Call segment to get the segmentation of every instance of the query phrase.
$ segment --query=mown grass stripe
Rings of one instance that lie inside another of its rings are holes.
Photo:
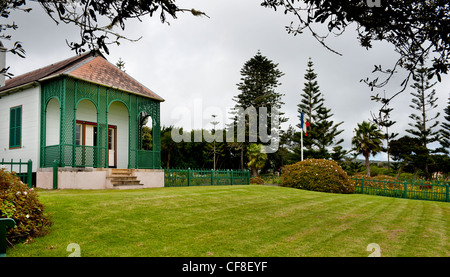
[[[122,191],[40,191],[40,198],[54,218],[55,223],[50,233],[30,244],[20,244],[8,251],[8,256],[67,256],[66,246],[70,243],[78,243],[81,247],[82,256],[273,256],[368,256],[367,245],[372,242],[380,244],[383,256],[406,256],[410,255],[431,256],[448,255],[450,205],[446,203],[392,198],[356,194],[346,195],[314,192],[280,187],[251,185],[247,186],[198,187],[149,189]]]

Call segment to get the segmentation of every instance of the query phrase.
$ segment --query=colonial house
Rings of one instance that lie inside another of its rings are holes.
[[[52,188],[53,180],[53,162],[57,164],[58,188],[91,189],[117,188],[158,187],[164,186],[164,173],[160,165],[160,103],[164,100],[158,95],[112,64],[98,51],[92,51],[35,70],[5,81],[4,75],[0,81],[0,146],[0,159],[11,160],[32,160],[36,186],[42,188]],[[152,150],[142,150],[142,126],[150,121],[152,129]],[[5,51],[0,51],[2,64],[5,59]]]

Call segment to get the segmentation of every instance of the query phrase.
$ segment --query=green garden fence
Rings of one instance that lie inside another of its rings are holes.
[[[384,196],[402,198],[408,199],[427,200],[435,201],[450,202],[449,191],[449,186],[448,182],[435,182],[427,181],[429,182],[420,181],[416,182],[400,181],[397,182],[391,181],[351,178],[355,185],[355,192],[363,194]]]
[[[249,185],[250,173],[248,170],[241,171],[229,170],[219,170],[197,169],[164,169],[165,177],[165,187],[199,186],[220,185]]]
[[[7,171],[9,166],[9,172],[15,172],[16,176],[20,178],[23,183],[27,184],[29,188],[31,188],[33,183],[32,172],[32,161],[30,160],[24,162],[20,159],[18,162],[11,159],[10,161],[6,161],[2,158],[0,162],[0,169],[4,167]]]

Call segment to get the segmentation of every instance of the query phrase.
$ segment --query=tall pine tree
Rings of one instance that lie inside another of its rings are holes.
[[[282,84],[278,81],[285,74],[278,69],[278,65],[264,56],[263,56],[259,50],[256,55],[246,62],[240,72],[241,74],[241,82],[237,84],[238,89],[240,93],[232,99],[236,102],[236,107],[240,107],[244,109],[253,106],[258,113],[258,108],[262,107],[266,107],[269,109],[273,107],[279,110],[284,103],[280,100],[283,94],[276,92],[276,88]],[[282,118],[281,121],[285,122],[288,119]],[[281,116],[283,113],[279,112]]]
[[[329,148],[334,145],[334,151],[338,151],[336,147],[344,141],[341,137],[341,139],[336,138],[344,131],[337,128],[344,122],[340,122],[336,124],[334,122],[331,118],[334,114],[330,114],[331,110],[326,108],[322,106],[317,113],[317,121],[313,123],[313,127],[315,130],[311,132],[314,137],[311,136],[313,144],[318,151],[318,158],[323,158],[327,159],[331,157],[330,149]]]
[[[450,99],[449,97],[447,106],[444,110],[445,114],[444,119],[447,121],[442,123],[441,135],[441,139],[440,142],[444,152],[448,154],[450,153]]]
[[[317,111],[319,108],[323,106],[324,99],[323,99],[317,80],[316,82],[317,75],[314,71],[313,67],[314,65],[310,57],[307,65],[308,67],[304,76],[305,81],[303,91],[301,95],[302,99],[298,105],[298,113],[303,112],[307,121],[311,123],[311,122],[316,121]],[[299,125],[296,126],[300,127]]]
[[[439,132],[433,130],[440,122],[436,120],[440,114],[438,111],[435,115],[430,115],[430,112],[437,107],[436,103],[438,99],[436,96],[436,92],[433,88],[432,92],[427,92],[437,83],[430,84],[428,77],[429,73],[430,73],[428,69],[422,67],[416,70],[416,74],[413,78],[415,82],[411,87],[417,91],[410,94],[414,97],[410,106],[419,113],[413,113],[409,116],[415,123],[408,123],[414,129],[407,129],[406,131],[415,137],[419,138],[422,142],[422,146],[427,147],[428,144],[439,140]]]
[[[436,92],[433,87],[436,83],[431,84],[428,77],[431,73],[429,69],[422,67],[415,70],[415,75],[413,78],[415,82],[411,87],[417,91],[410,94],[415,98],[412,98],[412,104],[409,106],[419,113],[413,113],[409,116],[415,123],[409,123],[409,125],[414,128],[405,130],[409,133],[420,140],[422,147],[427,150],[421,159],[423,161],[425,174],[427,179],[430,177],[429,174],[428,166],[431,162],[429,152],[427,145],[439,140],[439,131],[435,131],[434,128],[439,125],[439,121],[435,120],[440,116],[439,112],[434,115],[430,115],[431,111],[437,107],[436,100],[437,102]],[[429,92],[430,88],[433,91]]]
[[[337,128],[344,122],[341,122],[336,124],[331,119],[333,115],[330,110],[324,106],[324,99],[317,81],[317,75],[314,71],[313,67],[314,65],[310,57],[306,67],[308,67],[304,76],[305,80],[304,87],[302,91],[300,105],[298,103],[299,123],[302,111],[305,119],[311,124],[307,131],[307,136],[303,136],[303,144],[305,149],[304,154],[304,158],[323,158],[327,159],[331,157],[339,159],[344,157],[344,151],[338,145],[342,143],[343,139],[337,139],[337,136],[344,131]],[[297,133],[296,140],[299,144],[299,139],[300,135]],[[330,147],[334,146],[333,153],[330,153]],[[294,153],[300,153],[299,149],[297,149]],[[301,128],[300,123],[296,126]]]
[[[255,141],[251,141],[248,133],[249,127],[249,118],[239,118],[237,112],[241,109],[245,110],[251,107],[255,107],[256,116],[256,124],[258,133],[261,128],[267,128],[269,136],[275,127],[279,132],[280,126],[271,126],[271,119],[275,108],[279,114],[279,123],[286,122],[287,118],[283,117],[284,113],[280,111],[283,104],[282,99],[283,94],[277,92],[278,85],[281,85],[279,79],[285,74],[278,69],[278,65],[264,56],[258,51],[256,55],[246,62],[240,72],[242,76],[237,86],[240,93],[232,99],[237,103],[233,112],[233,124],[228,128],[235,128],[236,131],[239,120],[245,120],[246,137],[245,142],[237,143],[234,145],[241,150],[241,168],[243,167],[245,154],[247,148],[250,142],[262,143],[258,136]],[[259,126],[259,108],[267,108],[267,126]]]

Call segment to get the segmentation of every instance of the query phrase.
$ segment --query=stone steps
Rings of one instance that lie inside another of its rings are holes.
[[[114,188],[121,189],[131,189],[140,188],[143,186],[137,178],[137,177],[132,175],[132,171],[128,169],[111,169],[111,174],[106,178],[110,180],[110,181]]]

